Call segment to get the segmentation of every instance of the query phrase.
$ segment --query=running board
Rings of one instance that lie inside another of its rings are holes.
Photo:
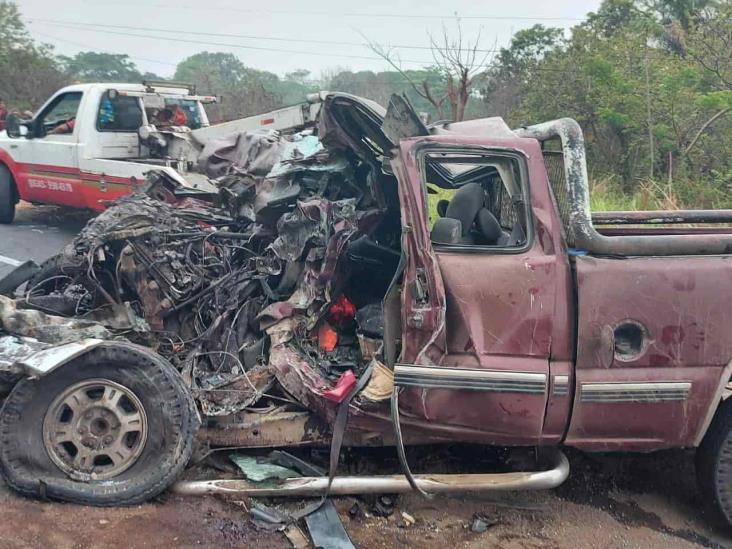
[[[552,463],[552,469],[538,472],[517,472],[493,474],[435,474],[415,475],[416,482],[425,492],[447,494],[454,493],[552,489],[563,483],[569,475],[569,463],[565,455],[558,449],[552,449],[551,452],[546,452]],[[190,495],[224,494],[228,495],[258,497],[321,496],[326,492],[329,479],[325,477],[299,477],[272,481],[266,485],[239,479],[230,479],[199,481],[179,481],[170,488],[175,494]],[[387,476],[342,476],[334,478],[329,493],[333,495],[359,495],[377,493],[397,494],[409,492],[413,490],[403,475],[389,475]]]

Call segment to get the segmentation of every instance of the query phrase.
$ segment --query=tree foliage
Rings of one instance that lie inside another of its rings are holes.
[[[144,78],[156,79],[155,75],[141,73],[133,61],[125,54],[112,54],[99,52],[88,51],[77,53],[74,57],[59,56],[59,61],[65,73],[72,81],[89,82],[109,82],[132,83],[141,82]]]
[[[209,116],[214,120],[229,120],[265,111],[280,106],[286,102],[299,102],[304,100],[306,86],[300,83],[306,76],[303,72],[295,75],[296,80],[287,79],[281,80],[275,73],[248,68],[235,54],[219,52],[201,52],[190,57],[179,63],[173,79],[195,84],[199,93],[218,95],[220,103],[209,108]]]
[[[681,204],[706,207],[732,204],[732,198],[728,198],[732,177],[732,10],[729,1],[661,0],[604,0],[597,11],[567,33],[538,26],[516,34],[511,44],[499,53],[496,64],[491,68],[484,96],[488,110],[506,116],[514,126],[567,116],[576,118],[586,131],[591,168],[596,177],[617,179],[617,191],[630,195],[652,191],[669,207]]]
[[[64,83],[64,77],[59,68],[50,46],[37,44],[29,35],[15,3],[2,0],[0,4],[0,97],[3,97],[10,107],[21,109],[36,106],[46,99],[48,95]]]

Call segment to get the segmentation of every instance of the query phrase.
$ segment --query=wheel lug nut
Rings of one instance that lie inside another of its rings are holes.
[[[84,415],[85,418],[87,419],[91,419],[92,417],[92,413],[91,411],[87,411]]]
[[[86,429],[83,427],[79,427],[78,432],[78,433],[83,435],[84,433],[85,435]]]
[[[113,438],[112,436],[108,436],[104,438],[104,443],[107,444],[111,444],[113,440]]]

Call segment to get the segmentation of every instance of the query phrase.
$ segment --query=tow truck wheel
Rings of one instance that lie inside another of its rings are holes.
[[[199,419],[192,398],[177,371],[168,363],[150,352],[129,344],[113,343],[96,348],[39,379],[25,379],[19,382],[8,397],[0,413],[0,460],[7,483],[23,494],[98,506],[137,504],[156,496],[170,485],[184,469],[191,455]]]
[[[721,404],[696,454],[696,468],[699,486],[704,496],[721,515],[728,525],[732,526],[732,398]]]
[[[5,166],[0,165],[0,224],[8,224],[12,223],[14,219],[16,202],[15,186],[10,173]]]

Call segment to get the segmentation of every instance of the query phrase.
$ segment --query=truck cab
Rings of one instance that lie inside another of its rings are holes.
[[[402,318],[404,330],[401,364],[395,366],[395,382],[404,388],[399,400],[405,410],[432,425],[459,426],[467,438],[492,444],[546,445],[560,443],[591,451],[643,451],[700,445],[732,374],[732,343],[727,316],[732,288],[731,230],[719,223],[732,219],[731,212],[614,212],[591,215],[581,130],[575,121],[565,120],[526,129],[511,130],[499,119],[450,124],[432,130],[430,135],[401,140],[396,166],[402,188],[402,216],[408,226],[405,279]]]
[[[144,83],[140,84],[80,84],[62,88],[42,106],[31,120],[13,121],[5,132],[0,133],[0,221],[11,222],[15,203],[20,199],[36,203],[56,204],[101,211],[107,203],[129,192],[144,180],[146,172],[153,166],[169,170],[171,176],[182,182],[188,164],[180,159],[156,159],[139,135],[140,128],[173,121],[160,121],[160,113],[175,111],[178,116],[178,134],[210,125],[203,104],[216,98],[196,96],[193,91],[173,84]],[[194,186],[199,183],[194,176],[188,183]]]

